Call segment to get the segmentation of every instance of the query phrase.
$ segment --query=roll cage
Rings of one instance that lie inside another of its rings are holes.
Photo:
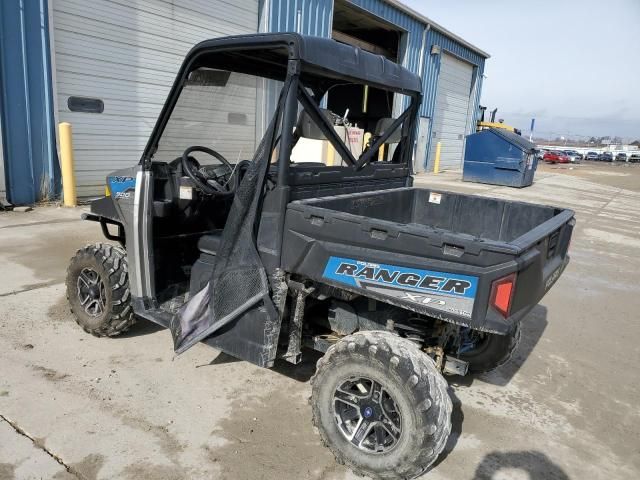
[[[299,104],[324,135],[349,168],[341,168],[341,175],[331,177],[386,176],[409,176],[411,172],[411,157],[415,134],[415,121],[421,98],[421,82],[418,76],[385,58],[329,39],[287,33],[248,35],[209,40],[200,43],[191,50],[184,61],[144,151],[140,163],[145,171],[149,169],[160,138],[190,73],[201,67],[214,68],[253,75],[277,82],[291,82],[283,110],[277,169],[277,182],[280,187],[288,185],[290,156],[295,140],[294,128],[296,124]],[[365,85],[404,95],[408,98],[408,106],[387,128],[373,139],[359,158],[355,158],[320,108],[322,98],[329,89],[346,82]],[[403,148],[395,161],[397,168],[380,172],[371,164],[380,147],[401,127]]]

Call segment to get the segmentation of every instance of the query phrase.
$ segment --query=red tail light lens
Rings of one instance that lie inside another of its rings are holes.
[[[505,319],[509,316],[516,280],[516,273],[511,274],[496,280],[492,284],[490,303]]]

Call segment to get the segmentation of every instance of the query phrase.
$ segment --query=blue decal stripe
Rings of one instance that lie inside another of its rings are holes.
[[[323,277],[335,281],[358,288],[360,280],[383,286],[392,286],[410,291],[425,292],[456,298],[465,298],[474,299],[477,292],[478,278],[474,276],[427,270],[394,265],[370,263],[353,259],[331,256],[324,269]]]
[[[109,189],[113,195],[130,190],[135,190],[136,183],[136,179],[132,177],[109,177],[108,180],[109,185]]]

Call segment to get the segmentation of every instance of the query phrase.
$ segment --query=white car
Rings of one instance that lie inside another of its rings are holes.
[[[576,151],[574,150],[564,150],[563,153],[567,155],[570,159],[571,164],[572,163],[580,163],[583,157],[583,156]]]

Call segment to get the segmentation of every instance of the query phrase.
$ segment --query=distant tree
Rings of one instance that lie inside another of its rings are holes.
[[[640,140],[636,140],[634,141],[629,145],[632,145],[640,147]]]

